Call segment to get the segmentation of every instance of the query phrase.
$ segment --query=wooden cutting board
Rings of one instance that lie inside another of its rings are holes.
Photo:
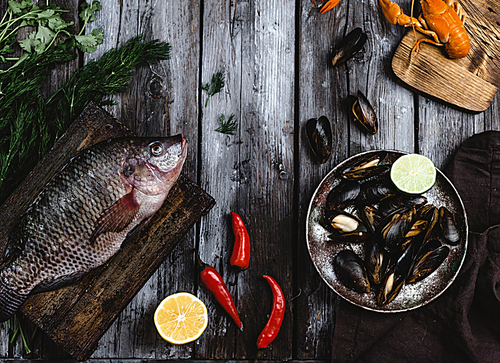
[[[89,358],[97,346],[98,341],[118,316],[178,243],[183,235],[205,214],[215,205],[215,200],[182,174],[171,190],[163,206],[140,231],[134,234],[121,250],[104,265],[88,274],[73,284],[54,291],[32,295],[22,307],[22,312],[75,359],[84,360]],[[97,106],[91,103],[69,129],[9,198],[0,209],[0,257],[2,254],[11,228],[15,228],[16,219],[29,205],[51,176],[75,154],[97,142],[108,139],[133,134],[119,122]]]
[[[410,60],[410,53],[415,43],[415,37],[411,29],[403,38],[396,51],[392,61],[392,68],[397,77],[413,88],[433,97],[469,111],[480,112],[486,110],[492,101],[500,84],[500,0],[459,0],[468,16],[466,20],[465,26],[471,40],[471,50],[466,58],[452,60],[447,57],[443,48],[424,43],[420,45],[419,53]],[[423,34],[417,34],[417,38],[423,38]]]

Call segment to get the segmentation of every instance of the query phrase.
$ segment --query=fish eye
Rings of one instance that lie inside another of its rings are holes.
[[[150,150],[153,156],[160,156],[163,152],[163,146],[161,143],[157,142],[154,143],[150,145]]]

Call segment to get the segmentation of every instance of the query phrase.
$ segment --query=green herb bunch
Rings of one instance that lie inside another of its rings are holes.
[[[142,35],[132,39],[119,49],[112,49],[103,55],[99,60],[90,62],[85,66],[77,70],[65,85],[46,100],[40,95],[40,89],[53,62],[71,59],[65,51],[56,49],[28,58],[13,71],[0,74],[0,202],[4,200],[27,174],[81,112],[88,103],[92,101],[99,105],[104,105],[113,103],[105,96],[121,93],[129,85],[134,67],[169,59],[171,45],[156,40],[144,42]]]
[[[82,28],[77,35],[74,29],[74,22],[66,22],[60,16],[67,11],[53,5],[48,5],[42,9],[28,0],[15,1],[9,0],[7,9],[0,22],[0,64],[9,61],[17,61],[12,67],[16,67],[31,55],[35,54],[39,55],[48,51],[54,46],[58,45],[60,49],[72,50],[75,46],[83,52],[91,52],[95,50],[98,44],[102,44],[103,38],[101,30],[95,29],[89,34],[85,35],[84,31],[87,23],[95,19],[94,13],[102,8],[99,1],[91,0],[91,4],[83,3],[79,15],[83,22]],[[17,41],[16,36],[21,28],[30,27],[34,29],[24,39]],[[11,56],[19,46],[22,53],[18,58]]]

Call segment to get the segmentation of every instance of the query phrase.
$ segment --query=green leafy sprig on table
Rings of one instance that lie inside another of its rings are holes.
[[[98,44],[102,44],[103,38],[101,30],[95,28],[90,34],[84,35],[85,25],[96,18],[94,13],[102,8],[99,1],[93,0],[90,5],[85,2],[81,5],[81,11],[79,15],[83,22],[82,30],[76,35],[72,22],[65,22],[60,16],[67,11],[52,4],[42,8],[28,0],[15,1],[9,0],[7,9],[0,22],[0,64],[9,61],[17,61],[12,67],[16,67],[32,54],[43,54],[56,45],[56,40],[59,39],[58,44],[60,48],[70,50],[76,46],[80,50],[86,52],[94,51]],[[24,39],[17,41],[16,36],[21,28],[30,27],[35,28]],[[19,57],[11,57],[17,46],[23,51]]]
[[[156,40],[144,42],[142,35],[132,39],[119,49],[111,49],[98,60],[92,61],[77,71],[65,85],[46,100],[41,97],[40,90],[52,63],[57,60],[61,61],[68,60],[67,54],[62,50],[55,49],[45,53],[29,57],[13,71],[0,74],[0,202],[6,198],[68,127],[75,117],[79,115],[87,104],[92,101],[99,105],[113,104],[104,97],[122,92],[128,86],[135,67],[169,59],[171,45]]]
[[[231,114],[229,118],[226,121],[226,118],[224,114],[220,114],[222,115],[219,118],[219,123],[220,125],[215,131],[225,134],[227,134],[234,135],[237,127],[237,122],[234,114]]]
[[[221,91],[225,85],[224,73],[220,72],[213,74],[211,81],[206,83],[202,86],[202,90],[206,91],[208,94],[207,101],[206,99],[205,107],[207,107],[209,99],[213,96]]]

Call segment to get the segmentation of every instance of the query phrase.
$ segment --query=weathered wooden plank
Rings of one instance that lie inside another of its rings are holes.
[[[312,359],[329,355],[334,319],[339,298],[321,279],[312,263],[306,244],[305,222],[311,197],[319,183],[333,167],[349,155],[349,121],[346,117],[344,101],[347,96],[347,87],[348,73],[344,66],[333,68],[328,58],[333,46],[343,37],[347,19],[341,15],[347,10],[347,2],[342,2],[330,13],[321,15],[317,6],[309,1],[302,1],[300,9],[299,72],[298,95],[299,102],[298,113],[300,132],[295,133],[299,146],[298,173],[299,177],[296,197],[298,198],[298,238],[296,272],[297,286],[294,293],[298,296],[293,302],[294,313],[296,314],[296,337],[294,341],[297,358],[304,359]],[[319,164],[312,153],[306,136],[305,127],[307,120],[325,115],[330,121],[333,134],[333,148],[331,158],[324,164]]]
[[[187,160],[184,167],[184,173],[193,179],[197,179],[198,101],[199,24],[200,2],[128,1],[119,2],[102,0],[103,10],[88,30],[98,26],[103,30],[105,37],[103,45],[85,61],[101,55],[104,51],[122,44],[133,36],[143,33],[147,39],[158,39],[168,42],[172,45],[171,60],[139,69],[133,79],[131,87],[121,95],[114,97],[118,105],[107,107],[109,111],[121,118],[123,122],[139,135],[163,135],[183,133],[189,143]],[[153,324],[152,317],[157,304],[166,296],[179,291],[194,291],[193,258],[192,250],[195,242],[195,231],[191,230],[142,290],[140,294],[124,311],[121,316],[104,337],[93,357],[103,357],[190,358],[195,343],[182,346],[174,346],[163,341],[156,332]]]
[[[443,170],[454,155],[461,143],[474,134],[487,130],[485,114],[472,114],[453,109],[448,106],[436,101],[423,97],[419,97],[418,110],[419,119],[418,152],[430,158],[439,169]]]
[[[349,68],[349,93],[355,95],[360,89],[375,109],[379,124],[379,131],[374,135],[369,135],[356,124],[351,121],[350,138],[351,146],[350,151],[351,155],[363,151],[373,149],[393,149],[412,152],[415,147],[413,96],[411,92],[398,85],[392,75],[388,62],[395,50],[395,46],[391,46],[400,36],[404,30],[398,27],[394,27],[386,22],[380,10],[378,1],[371,1],[349,8],[349,15],[353,28],[360,27],[367,33],[368,38],[361,62],[352,62]],[[397,1],[404,8],[409,1]]]
[[[271,310],[272,293],[261,275],[268,273],[280,283],[287,298],[292,296],[293,191],[294,45],[294,6],[289,1],[237,1],[235,28],[231,39],[232,14],[236,11],[228,3],[206,2],[204,10],[202,82],[208,82],[216,71],[224,70],[228,84],[223,93],[210,100],[207,108],[203,108],[201,163],[201,183],[218,201],[219,210],[214,211],[201,226],[200,252],[205,260],[216,267],[229,282],[235,276],[228,263],[232,246],[233,238],[228,221],[228,213],[232,209],[239,213],[245,221],[252,239],[252,257],[249,269],[238,277],[238,286],[231,290],[236,299],[245,330],[235,332],[234,325],[215,305],[209,293],[200,286],[200,296],[210,304],[210,310],[216,313],[197,351],[196,358],[219,359],[227,357],[252,358],[257,354],[255,342],[267,319],[267,315]],[[291,359],[292,312],[288,306],[283,326],[277,338],[263,355],[264,359]],[[222,112],[227,116],[235,114],[239,124],[236,136],[225,136],[214,131]],[[203,94],[203,103],[207,94]]]

